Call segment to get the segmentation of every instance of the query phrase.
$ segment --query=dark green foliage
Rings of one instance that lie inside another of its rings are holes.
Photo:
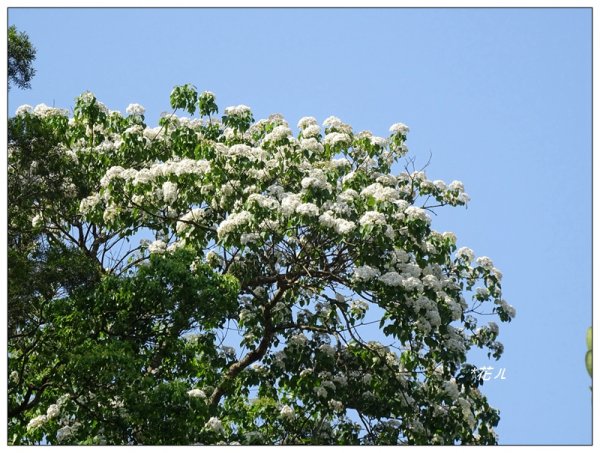
[[[35,74],[35,69],[31,66],[36,56],[36,50],[31,43],[27,34],[23,32],[19,32],[14,25],[8,28],[8,88],[11,89],[11,83],[22,89],[27,89],[31,87],[30,82]]]

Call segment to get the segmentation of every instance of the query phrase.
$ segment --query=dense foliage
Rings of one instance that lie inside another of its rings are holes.
[[[35,74],[35,70],[32,65],[36,55],[36,50],[31,43],[27,34],[23,32],[19,32],[14,25],[9,27],[8,32],[8,87],[11,88],[11,83],[22,89],[30,88],[30,81]]]
[[[248,106],[227,107],[220,121],[214,95],[185,84],[171,92],[172,114],[163,114],[157,127],[146,126],[143,107],[132,103],[124,114],[109,110],[89,92],[77,98],[73,114],[43,105],[21,107],[9,122],[9,440],[15,444],[462,444],[495,444],[499,415],[479,389],[483,382],[466,355],[472,347],[484,348],[497,359],[502,352],[497,323],[481,321],[483,313],[510,322],[515,310],[502,299],[499,272],[488,257],[476,257],[470,248],[457,248],[455,234],[432,230],[429,213],[440,206],[460,206],[469,201],[461,182],[431,181],[405,157],[408,127],[397,122],[385,139],[365,131],[357,133],[337,118],[329,117],[321,128],[313,117],[300,118],[296,137],[280,114],[256,122]],[[175,116],[179,109],[192,117]]]

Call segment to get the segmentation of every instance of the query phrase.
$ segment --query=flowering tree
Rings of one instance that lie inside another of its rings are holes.
[[[469,200],[460,182],[430,181],[407,160],[400,172],[408,127],[394,123],[387,139],[355,131],[336,117],[326,118],[322,129],[312,116],[300,119],[296,137],[280,114],[255,122],[248,106],[227,107],[220,121],[214,95],[187,85],[174,88],[170,98],[174,113],[163,115],[157,128],[146,127],[143,106],[131,104],[124,115],[108,109],[89,92],[77,98],[73,114],[43,105],[20,107],[9,125],[9,387],[9,440],[14,443],[100,444],[493,444],[499,416],[478,388],[484,383],[466,357],[472,347],[482,348],[497,359],[503,351],[495,322],[481,324],[481,314],[492,315],[510,322],[515,310],[501,298],[500,274],[488,257],[477,257],[466,247],[457,248],[455,234],[433,231],[428,213],[442,206],[461,206]],[[177,117],[176,111],[187,111],[192,117]]]

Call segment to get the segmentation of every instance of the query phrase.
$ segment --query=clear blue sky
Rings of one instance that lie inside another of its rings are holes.
[[[321,121],[334,114],[358,130],[367,129],[384,136],[390,124],[401,121],[410,126],[409,149],[423,165],[433,155],[427,174],[431,179],[462,180],[473,200],[466,209],[444,209],[433,222],[438,231],[455,231],[460,243],[492,258],[504,274],[504,294],[517,311],[516,320],[500,329],[506,352],[498,363],[478,357],[476,365],[506,368],[506,380],[489,380],[483,390],[501,411],[500,436],[501,444],[589,444],[591,440],[591,382],[584,366],[586,328],[591,325],[591,9],[77,9],[9,9],[9,23],[28,33],[38,52],[32,90],[9,92],[10,115],[19,105],[43,103],[69,108],[77,95],[88,89],[112,109],[124,111],[129,103],[137,102],[147,107],[147,121],[154,126],[161,112],[168,110],[168,97],[173,85],[187,83],[216,93],[219,107],[243,103],[252,107],[257,119],[279,111],[294,125],[301,116],[313,115]]]

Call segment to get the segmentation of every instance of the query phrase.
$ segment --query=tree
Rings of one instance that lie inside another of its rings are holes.
[[[586,333],[586,339],[587,351],[585,356],[585,360],[586,368],[590,377],[593,377],[593,351],[592,353],[593,345],[593,331],[592,327],[589,327]]]
[[[8,33],[8,88],[11,89],[11,82],[21,89],[26,89],[30,88],[30,81],[35,74],[35,70],[32,66],[32,62],[35,60],[36,50],[32,45],[26,33],[17,31],[16,26],[9,26]]]
[[[480,314],[494,315],[501,321],[510,321],[516,312],[501,296],[501,274],[488,257],[476,257],[468,247],[457,248],[455,234],[432,230],[429,213],[443,206],[464,206],[469,200],[461,182],[430,181],[406,154],[407,126],[394,123],[388,139],[358,132],[334,116],[325,120],[323,131],[312,116],[300,119],[296,138],[280,114],[256,122],[247,106],[227,107],[220,121],[214,94],[187,85],[174,88],[170,99],[174,112],[162,116],[157,127],[147,127],[142,105],[130,104],[125,115],[109,110],[89,92],[77,98],[72,119],[66,111],[41,105],[21,107],[9,122],[9,281],[10,305],[31,307],[16,312],[9,330],[9,434],[11,443],[94,444],[495,444],[499,415],[480,390],[483,380],[466,355],[473,346],[487,350],[490,357],[499,358],[503,351],[496,322],[482,323]],[[193,117],[175,116],[181,109]],[[404,171],[392,170],[404,160]]]

